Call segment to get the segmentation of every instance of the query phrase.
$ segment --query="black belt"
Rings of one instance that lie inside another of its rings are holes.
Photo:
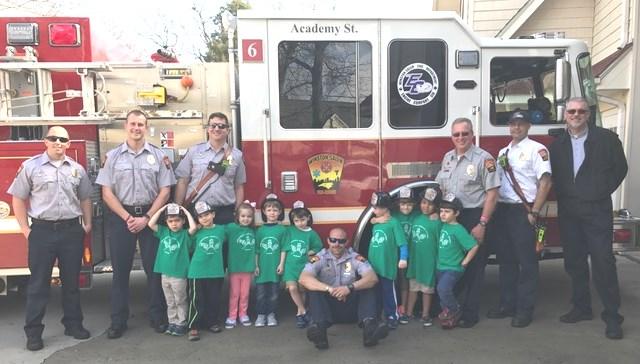
[[[54,230],[62,230],[62,229],[78,225],[80,223],[79,218],[75,218],[62,220],[53,221],[47,220],[43,220],[31,218],[32,225],[41,225],[46,226]]]
[[[217,205],[212,207],[217,211],[226,210],[231,210],[235,211],[235,204],[230,204],[232,205]]]
[[[132,206],[130,205],[123,205],[123,207],[131,216],[136,217],[141,217],[148,212],[151,206],[151,205]]]

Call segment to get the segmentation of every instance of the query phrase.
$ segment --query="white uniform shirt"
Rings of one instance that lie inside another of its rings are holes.
[[[532,140],[527,137],[514,146],[511,143],[506,147],[499,151],[499,159],[508,151],[507,157],[513,173],[525,196],[528,202],[532,203],[536,197],[538,180],[546,173],[551,174],[551,168],[548,149],[542,144]],[[513,189],[508,173],[499,165],[498,169],[501,181],[501,185],[499,191],[499,201],[507,203],[519,203],[523,202]]]

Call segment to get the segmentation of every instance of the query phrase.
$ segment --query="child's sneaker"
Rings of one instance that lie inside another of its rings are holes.
[[[259,314],[256,319],[255,323],[255,327],[264,327],[266,324],[266,316],[263,314]]]
[[[236,320],[229,318],[227,318],[225,322],[225,329],[233,329],[236,325]]]
[[[433,325],[433,320],[429,317],[424,317],[421,320],[424,328],[425,327],[429,327]]]
[[[188,341],[196,341],[200,340],[199,332],[197,329],[193,329],[189,331],[188,336]]]
[[[303,314],[300,314],[302,315],[296,315],[296,327],[302,329],[307,327],[307,321],[305,316],[307,315]]]
[[[400,324],[408,324],[410,320],[409,316],[405,315],[401,315],[398,320]]]
[[[252,325],[252,324],[250,320],[249,316],[243,316],[241,317],[240,318],[240,322],[244,327],[248,327]]]
[[[175,329],[172,333],[173,336],[184,336],[187,332],[188,327],[181,325],[175,325]]]
[[[176,325],[174,324],[169,324],[166,329],[164,333],[165,334],[169,335],[173,335],[174,330],[175,332]]]
[[[386,322],[389,329],[394,330],[398,328],[398,321],[395,317],[389,316],[391,317],[388,317]]]
[[[274,327],[278,325],[278,322],[276,318],[275,313],[270,313],[267,317],[267,326],[270,327]]]

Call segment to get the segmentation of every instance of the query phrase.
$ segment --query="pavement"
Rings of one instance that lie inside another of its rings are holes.
[[[149,326],[145,311],[145,275],[139,272],[132,275],[132,302],[129,329],[121,339],[109,340],[104,333],[109,323],[109,299],[110,275],[96,275],[93,288],[83,292],[82,300],[86,326],[92,333],[92,339],[80,341],[63,335],[59,289],[53,288],[50,302],[45,320],[44,349],[35,353],[24,350],[23,315],[24,297],[14,294],[0,299],[0,363],[166,363],[189,362],[228,363],[275,363],[298,362],[330,363],[548,363],[639,363],[640,354],[640,251],[617,257],[623,307],[620,312],[626,317],[623,326],[625,336],[623,340],[612,341],[604,337],[604,323],[598,319],[601,306],[595,290],[592,291],[595,320],[571,324],[560,323],[557,318],[569,309],[570,285],[560,260],[542,261],[540,268],[541,272],[538,301],[533,323],[525,329],[511,328],[509,319],[491,320],[484,318],[485,311],[497,302],[498,282],[496,266],[488,266],[480,322],[472,329],[441,330],[437,325],[424,329],[418,322],[402,325],[375,348],[363,348],[362,333],[355,325],[337,325],[329,329],[329,350],[319,351],[306,339],[305,330],[295,329],[294,308],[285,292],[281,294],[280,325],[275,328],[236,328],[217,334],[205,332],[199,342],[188,342],[186,337],[177,338],[155,333]]]

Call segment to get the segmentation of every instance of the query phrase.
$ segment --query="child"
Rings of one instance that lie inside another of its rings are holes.
[[[423,326],[427,327],[432,326],[432,321],[429,315],[433,293],[435,293],[435,282],[438,242],[442,224],[439,215],[439,205],[442,195],[439,187],[429,187],[420,194],[420,214],[413,219],[411,238],[409,244],[409,252],[410,258],[407,273],[409,280],[409,292],[407,308],[407,313],[412,313],[418,296],[418,292],[422,292],[422,317]]]
[[[256,295],[257,317],[255,323],[255,327],[263,327],[266,325],[270,327],[277,326],[278,324],[275,314],[277,308],[280,277],[277,271],[280,260],[281,247],[287,229],[279,223],[284,219],[284,211],[282,203],[275,194],[269,194],[261,204],[261,213],[264,224],[256,230],[256,242],[258,246],[256,250]]]
[[[299,276],[310,256],[321,250],[323,246],[320,237],[311,227],[313,220],[311,211],[304,207],[303,201],[296,201],[292,209],[289,214],[290,226],[282,249],[280,263],[278,267],[278,273],[284,272],[283,279],[293,301],[297,307],[296,324],[297,328],[304,328],[308,325],[309,319],[306,314],[303,289],[298,283]]]
[[[453,291],[457,281],[461,278],[466,267],[476,254],[478,246],[474,238],[468,233],[464,227],[457,222],[457,217],[462,209],[462,203],[452,194],[447,194],[440,203],[440,217],[443,224],[439,238],[438,249],[437,276],[437,291],[443,311],[438,315],[443,329],[450,329],[455,327],[461,315],[461,311]]]
[[[398,268],[407,268],[408,249],[406,237],[398,220],[390,216],[390,210],[392,203],[390,195],[385,192],[376,192],[372,194],[371,203],[375,217],[380,221],[387,221],[380,223],[374,224],[372,230],[372,236],[369,247],[368,256],[371,265],[379,278],[379,293],[382,297],[382,307],[390,329],[394,329],[398,326],[397,303],[395,291],[395,280]],[[400,248],[400,257],[398,261],[398,248]]]
[[[253,205],[246,201],[237,206],[235,217],[236,222],[226,225],[226,234],[228,245],[229,301],[228,316],[225,323],[225,328],[230,329],[235,327],[238,319],[243,326],[251,326],[251,322],[247,312],[250,292],[251,280],[256,267],[256,250],[254,224],[254,217],[255,211]]]
[[[397,219],[401,225],[406,237],[407,241],[410,241],[413,221],[418,214],[414,209],[413,191],[407,187],[401,187],[398,194],[398,209],[393,211],[391,216]],[[398,283],[400,290],[401,305],[398,306],[399,318],[399,323],[404,324],[409,324],[409,316],[413,313],[407,309],[408,307],[409,283],[405,273],[407,273],[406,269],[399,269],[398,276]],[[412,257],[410,250],[408,255]],[[411,261],[410,259],[408,263],[410,265]],[[410,244],[408,249],[411,249]]]
[[[185,208],[176,204],[169,203],[158,210],[150,219],[148,223],[149,228],[154,231],[155,236],[159,238],[159,245],[154,267],[154,272],[161,273],[161,282],[167,305],[167,311],[169,323],[165,333],[176,336],[183,336],[187,330],[187,275],[189,268],[189,253],[192,244],[191,237],[196,231],[196,224],[191,215]],[[166,210],[166,226],[157,224],[159,217]],[[183,216],[186,216],[189,222],[189,230],[182,229],[185,221]]]
[[[203,201],[198,201],[195,205],[195,211],[201,228],[195,233],[193,253],[188,273],[191,286],[191,294],[189,308],[189,330],[188,341],[199,341],[199,329],[208,329],[212,332],[217,333],[221,331],[218,322],[224,277],[223,254],[223,247],[225,235],[224,226],[214,224],[216,211]]]

